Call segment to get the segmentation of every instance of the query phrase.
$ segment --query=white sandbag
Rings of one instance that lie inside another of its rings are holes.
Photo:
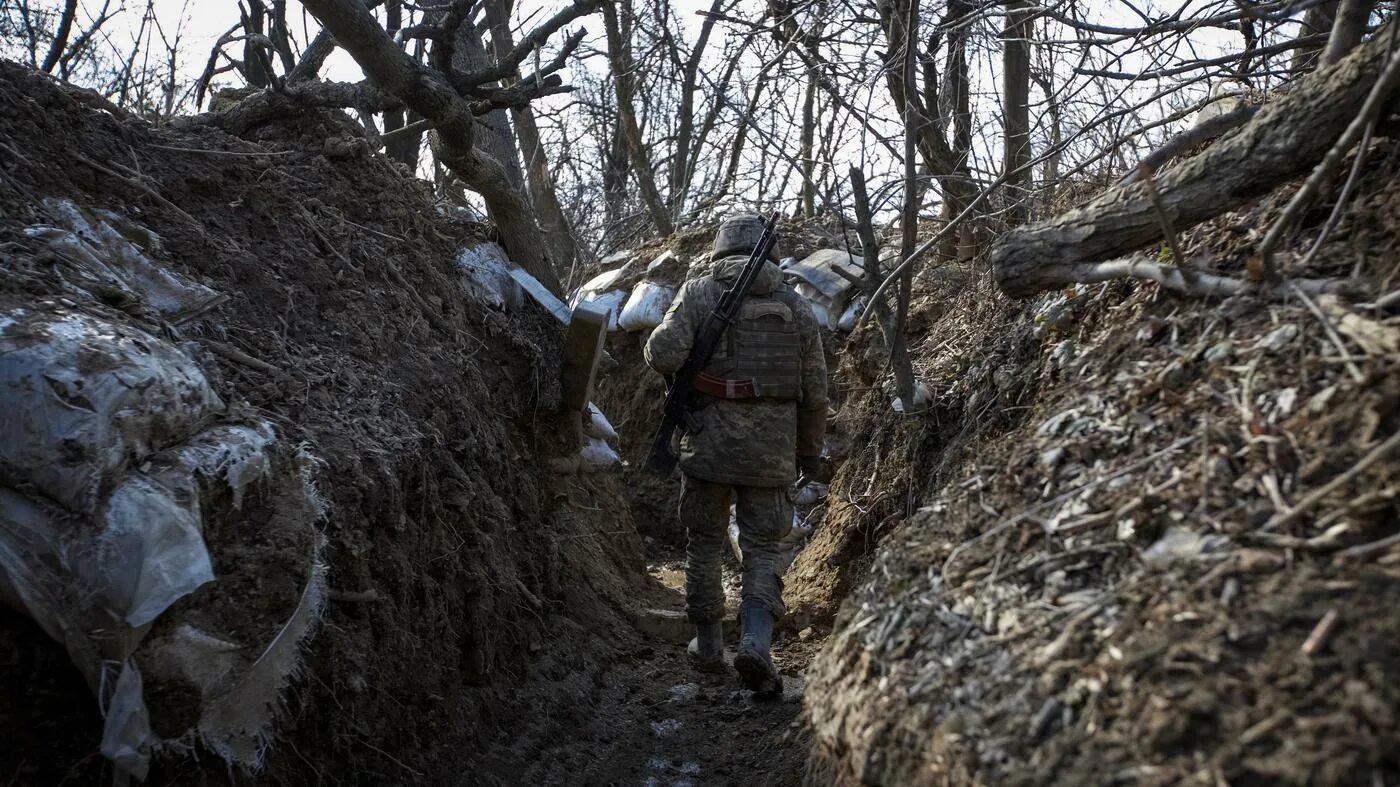
[[[800,261],[787,266],[784,270],[785,275],[799,280],[814,288],[827,298],[834,300],[842,300],[855,285],[848,277],[860,278],[863,274],[863,259],[835,249],[826,249],[817,251]],[[846,276],[837,272],[838,267]]]
[[[464,285],[470,294],[491,308],[514,310],[522,303],[521,294],[511,274],[511,265],[502,248],[494,243],[476,243],[459,250],[456,259],[456,267],[463,275]]]
[[[816,481],[811,481],[798,490],[794,505],[801,508],[806,508],[814,505],[828,497],[829,488],[827,484]]]
[[[610,442],[618,441],[619,436],[607,418],[596,405],[590,402],[583,413],[583,431],[586,436]]]
[[[668,286],[649,281],[641,281],[634,287],[619,317],[618,324],[622,330],[631,331],[648,330],[660,325],[675,296],[675,290]]]
[[[602,294],[608,292],[621,277],[624,270],[621,266],[598,274],[588,280],[573,293],[569,302],[572,307],[585,300],[594,300]]]
[[[608,312],[608,332],[615,332],[621,329],[619,322],[622,309],[627,297],[627,293],[621,290],[613,290],[584,300],[591,302],[597,309]]]
[[[932,394],[929,388],[921,381],[915,381],[915,388],[913,398],[913,406],[906,409],[905,405],[901,398],[897,395],[891,397],[891,406],[894,412],[901,414],[910,413],[916,413],[927,408],[932,403]]]
[[[837,329],[844,332],[849,332],[854,330],[856,322],[863,312],[868,301],[868,296],[861,294],[852,299],[841,314],[837,324]]]
[[[580,449],[580,461],[579,470],[584,473],[600,471],[619,466],[621,462],[621,458],[617,453],[606,441],[596,438],[589,438]]]

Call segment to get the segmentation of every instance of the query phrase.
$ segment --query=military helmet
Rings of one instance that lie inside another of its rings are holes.
[[[765,220],[756,214],[746,213],[731,216],[723,220],[716,232],[710,260],[716,260],[733,255],[749,255],[757,244],[765,226]],[[776,263],[779,259],[776,241],[769,251],[769,258]]]

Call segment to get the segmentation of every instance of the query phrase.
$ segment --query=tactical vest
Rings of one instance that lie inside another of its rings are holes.
[[[801,340],[795,315],[791,307],[777,298],[761,295],[750,295],[742,302],[737,319],[726,331],[705,370],[697,377],[695,388],[717,398],[732,399],[763,398],[785,400],[801,399]]]

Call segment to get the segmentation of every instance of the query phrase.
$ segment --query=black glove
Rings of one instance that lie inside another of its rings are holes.
[[[797,467],[801,476],[805,477],[809,480],[815,480],[819,477],[821,470],[821,456],[797,457]]]

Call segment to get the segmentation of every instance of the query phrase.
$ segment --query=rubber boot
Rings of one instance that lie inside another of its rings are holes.
[[[722,673],[728,671],[724,658],[722,622],[717,621],[696,624],[697,636],[690,641],[686,652],[694,669],[709,673]]]
[[[734,665],[744,686],[754,692],[755,699],[773,699],[782,696],[782,680],[771,658],[770,647],[775,617],[769,610],[757,608],[743,608],[739,614],[743,633]]]

